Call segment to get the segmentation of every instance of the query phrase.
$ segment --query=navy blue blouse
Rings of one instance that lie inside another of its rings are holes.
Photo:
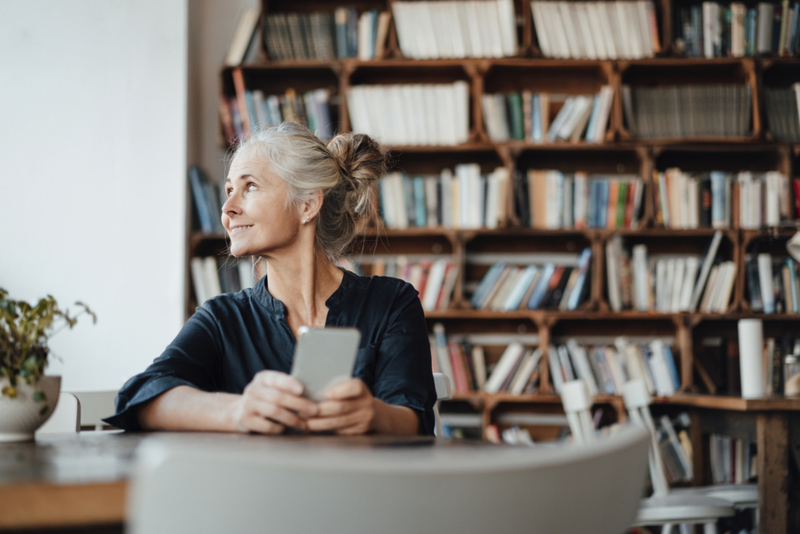
[[[116,402],[117,413],[105,420],[108,424],[128,430],[140,430],[136,407],[179,385],[187,385],[203,391],[241,394],[256,372],[267,369],[290,373],[296,340],[285,318],[285,305],[268,293],[265,277],[252,288],[231,294],[224,294],[209,300],[190,318],[172,343],[144,372],[131,378],[119,392]],[[329,309],[325,326],[357,327],[361,333],[361,342],[353,374],[367,385],[374,397],[391,405],[407,406],[418,414],[420,434],[432,435],[434,424],[433,408],[436,398],[431,369],[430,348],[423,310],[416,290],[409,284],[398,279],[383,277],[360,277],[345,270],[340,286],[325,303]]]

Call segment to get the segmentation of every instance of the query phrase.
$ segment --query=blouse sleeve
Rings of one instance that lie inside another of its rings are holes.
[[[137,413],[140,406],[176,386],[185,385],[204,391],[214,391],[219,389],[218,377],[220,376],[220,350],[215,334],[217,330],[215,320],[210,312],[201,307],[187,322],[173,341],[157,359],[143,372],[128,380],[119,392],[116,399],[116,414],[103,420],[109,424],[127,430],[141,430]]]
[[[434,423],[433,407],[436,400],[436,396],[432,373],[430,346],[424,314],[418,293],[408,284],[398,297],[397,305],[390,315],[386,330],[379,346],[373,394],[377,398],[389,404],[409,407],[417,413],[419,420],[419,434],[433,435]]]

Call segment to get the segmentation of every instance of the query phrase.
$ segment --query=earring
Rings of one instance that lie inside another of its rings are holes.
[[[309,218],[307,216],[304,220],[304,224],[308,223],[309,222]]]

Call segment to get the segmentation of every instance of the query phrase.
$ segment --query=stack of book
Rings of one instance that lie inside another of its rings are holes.
[[[769,130],[776,139],[780,141],[795,142],[800,141],[800,122],[798,104],[798,98],[800,98],[800,83],[796,83],[787,88],[764,87],[764,100]]]
[[[469,85],[464,81],[457,81],[451,84],[356,85],[351,87],[347,95],[347,104],[353,132],[369,134],[386,145],[455,145],[465,143],[469,136]]]
[[[751,129],[752,89],[751,85],[721,84],[713,85],[693,85],[650,87],[622,85],[622,100],[625,122],[629,132],[635,137],[646,138],[723,137],[747,136]]]
[[[758,477],[756,443],[713,433],[709,437],[709,459],[713,484],[740,484],[749,482],[752,478]]]
[[[247,259],[237,260],[233,258],[193,257],[190,264],[193,284],[197,304],[201,305],[207,300],[223,293],[234,293],[246,288],[253,287],[255,281],[252,263]]]
[[[523,223],[532,227],[545,229],[624,228],[636,228],[639,224],[644,188],[643,182],[637,175],[589,175],[585,173],[565,174],[557,170],[539,170],[529,169],[527,173],[527,188],[515,187],[515,204],[522,209],[519,217]]]
[[[366,263],[371,265],[370,276],[384,276],[398,278],[411,284],[418,292],[424,310],[429,311],[447,309],[450,305],[456,280],[458,276],[459,269],[450,258],[438,258],[424,257],[419,259],[405,255],[391,256],[373,256],[363,257],[357,262],[347,263],[342,266],[358,274],[363,274],[363,267]]]
[[[482,95],[481,102],[485,128],[490,138],[496,142],[504,142],[510,140],[529,140],[539,144],[544,142],[551,143],[558,141],[578,142],[582,139],[591,143],[599,143],[604,140],[610,114],[613,97],[613,87],[605,85],[597,95],[574,95],[522,92],[487,94]],[[551,105],[555,106],[563,102],[551,124]]]
[[[608,298],[613,312],[630,308],[643,312],[654,311],[662,313],[695,312],[712,313],[723,313],[727,311],[731,298],[737,270],[736,263],[731,261],[715,262],[722,234],[718,231],[712,239],[705,257],[685,255],[668,255],[648,257],[647,246],[643,244],[634,245],[631,250],[632,257],[623,246],[621,236],[614,236],[606,242],[606,259]]]
[[[762,253],[755,255],[748,253],[745,264],[747,293],[750,305],[753,311],[762,312],[766,314],[779,313],[796,314],[800,313],[800,291],[798,287],[800,283],[797,261],[790,257],[774,257],[768,253]]]
[[[270,60],[317,60],[328,61],[336,58],[340,59],[357,57],[364,60],[383,57],[390,19],[388,11],[380,13],[376,10],[365,11],[359,15],[355,8],[339,7],[333,12],[317,12],[308,14],[294,13],[279,13],[267,15],[264,19],[265,28],[264,39]]]
[[[736,57],[764,55],[790,56],[796,53],[800,44],[798,29],[800,10],[800,4],[793,2],[790,7],[789,2],[761,2],[749,5],[739,2],[724,5],[710,1],[678,7],[676,30],[676,39],[679,48],[691,57]]]
[[[504,57],[517,55],[517,29],[513,0],[475,0],[470,2],[456,1],[435,1],[393,2],[392,6],[399,43],[404,56],[415,59]]]
[[[657,438],[666,474],[670,484],[681,482],[691,482],[693,478],[692,457],[692,450],[691,441],[687,431],[690,424],[688,413],[682,412],[674,421],[665,415],[658,419]]]
[[[582,59],[639,59],[653,56],[661,51],[654,3],[650,0],[589,2],[541,1],[533,0],[531,4],[532,15],[537,38],[542,54],[546,57]]]
[[[541,309],[558,309],[564,311],[576,310],[588,294],[590,283],[588,276],[591,259],[591,248],[585,248],[574,265],[557,264],[553,262],[526,266],[514,265],[501,261],[491,266],[475,289],[470,299],[470,303],[474,309],[496,311],[532,310]]]
[[[800,217],[800,206],[796,201],[800,196],[800,178],[793,178],[790,186],[790,180],[788,176],[778,171],[771,171],[764,173],[755,173],[747,171],[739,172],[736,179],[739,186],[739,226],[743,229],[757,229],[767,226],[777,226],[784,221]]]
[[[713,171],[709,173],[691,173],[683,172],[678,168],[670,168],[663,172],[653,171],[654,188],[653,188],[656,223],[666,228],[688,229],[693,228],[729,228],[731,224],[731,193],[732,173]]]
[[[500,167],[487,174],[482,174],[479,164],[462,164],[455,167],[455,172],[445,168],[439,175],[417,175],[412,177],[402,172],[388,173],[378,183],[381,216],[388,229],[405,229],[409,227],[450,228],[496,228],[505,224],[508,217],[508,203],[511,184],[508,169]]]
[[[220,97],[220,118],[226,139],[231,144],[243,139],[260,128],[279,125],[283,121],[291,120],[305,124],[321,139],[332,139],[335,130],[330,111],[330,92],[326,89],[319,89],[300,94],[289,88],[283,95],[266,95],[260,90],[245,90],[243,98],[229,97]],[[244,101],[244,110],[241,106]]]
[[[591,394],[620,395],[626,382],[635,379],[641,379],[645,382],[650,393],[659,396],[671,396],[680,388],[681,384],[671,346],[662,339],[655,339],[649,342],[633,342],[619,336],[613,343],[597,344],[581,344],[574,338],[567,339],[564,344],[550,345],[546,351],[554,388],[560,395],[564,382],[580,379],[585,381]]]
[[[217,184],[210,182],[203,171],[198,166],[192,166],[189,170],[189,174],[190,186],[197,216],[197,221],[203,234],[224,233],[225,231],[221,221],[221,207],[224,202],[222,188]]]

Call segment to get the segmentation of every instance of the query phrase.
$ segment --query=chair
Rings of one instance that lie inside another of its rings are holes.
[[[566,414],[571,432],[577,443],[587,445],[595,441],[596,435],[590,412],[591,407],[593,403],[593,399],[585,380],[578,380],[570,381],[563,384],[561,394],[562,404]]]
[[[434,412],[436,424],[435,431],[438,438],[443,438],[443,434],[438,406],[439,406],[439,401],[453,398],[452,397],[452,390],[449,378],[444,373],[433,373],[434,383],[437,397],[437,401],[434,405]]]
[[[699,494],[671,493],[664,470],[654,424],[649,409],[651,397],[643,380],[637,379],[626,383],[623,388],[623,397],[626,408],[633,423],[647,430],[650,435],[649,469],[654,491],[652,497],[642,500],[635,525],[662,525],[662,534],[670,534],[675,523],[684,523],[703,524],[705,534],[713,534],[717,532],[716,523],[718,519],[734,515],[734,509],[729,501]]]
[[[111,428],[102,421],[102,418],[115,414],[115,399],[118,392],[116,389],[112,391],[94,391],[72,392],[79,399],[81,406],[81,430],[102,430],[106,427]]]
[[[37,435],[44,434],[67,433],[76,433],[80,431],[81,409],[81,405],[77,397],[70,393],[60,391],[55,409],[50,417],[36,432]]]
[[[630,425],[613,435],[600,437],[592,447],[561,446],[529,448],[418,438],[411,441],[383,436],[339,437],[274,437],[234,435],[162,434],[146,438],[138,450],[128,497],[128,534],[173,534],[268,531],[285,534],[310,532],[405,534],[412,532],[446,534],[497,532],[514,533],[591,532],[595,534],[620,534],[633,522],[644,485],[647,462],[648,438],[646,431]]]

